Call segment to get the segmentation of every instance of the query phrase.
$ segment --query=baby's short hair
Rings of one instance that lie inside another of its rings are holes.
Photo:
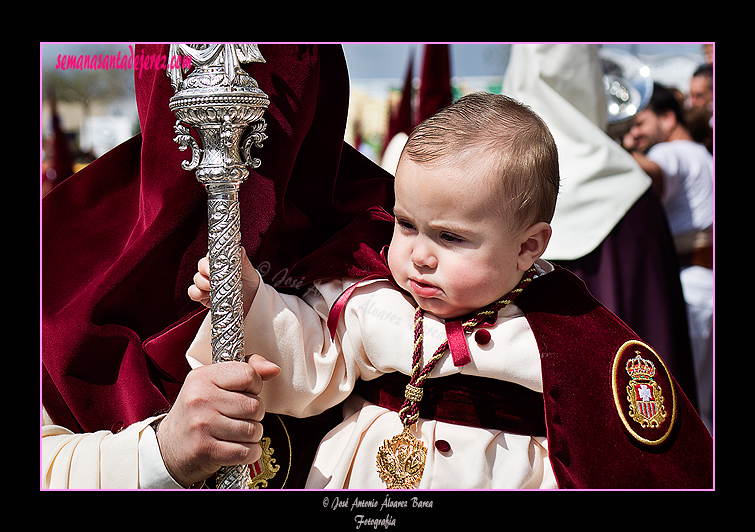
[[[470,152],[478,156],[470,160],[487,160],[499,181],[502,198],[501,207],[512,227],[521,228],[540,221],[548,222],[552,220],[559,188],[559,170],[556,144],[546,124],[527,106],[509,97],[485,92],[477,92],[465,96],[421,123],[410,134],[402,154],[417,164],[436,162],[458,163],[464,154]]]

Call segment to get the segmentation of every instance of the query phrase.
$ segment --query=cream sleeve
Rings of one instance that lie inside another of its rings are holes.
[[[368,359],[360,339],[360,326],[358,314],[345,313],[346,327],[341,323],[336,337],[331,341],[327,320],[331,306],[342,292],[357,280],[332,280],[316,283],[302,298],[277,292],[274,288],[261,282],[253,303],[244,321],[246,354],[260,354],[281,367],[281,375],[266,382],[260,395],[268,412],[303,417],[316,415],[340,403],[349,396],[358,378],[375,378],[381,374]],[[211,363],[211,323],[209,313],[186,355],[192,366]]]
[[[154,431],[150,425],[158,417],[152,417],[136,423],[117,433],[103,430],[91,433],[74,433],[63,427],[52,424],[44,424],[41,431],[42,449],[41,485],[45,489],[181,489],[180,485],[170,476],[162,460]]]

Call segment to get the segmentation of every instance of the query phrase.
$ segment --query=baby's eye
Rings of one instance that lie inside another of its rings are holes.
[[[440,236],[441,240],[442,240],[447,243],[456,243],[463,242],[462,238],[450,233],[442,233]]]
[[[397,223],[402,229],[407,230],[411,230],[415,229],[414,225],[410,222],[406,220],[401,219],[397,219]]]

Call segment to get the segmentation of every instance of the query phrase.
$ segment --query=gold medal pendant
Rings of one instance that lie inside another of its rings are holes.
[[[384,440],[383,446],[379,448],[377,456],[377,469],[381,478],[386,484],[388,489],[413,489],[422,477],[426,459],[427,449],[423,443],[412,435],[409,427],[405,426],[401,434],[395,436],[390,440]]]

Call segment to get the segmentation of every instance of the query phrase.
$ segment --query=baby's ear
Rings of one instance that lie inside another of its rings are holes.
[[[525,271],[531,267],[534,263],[544,253],[552,234],[552,228],[547,222],[537,222],[524,231],[521,243],[517,266],[520,271]]]

